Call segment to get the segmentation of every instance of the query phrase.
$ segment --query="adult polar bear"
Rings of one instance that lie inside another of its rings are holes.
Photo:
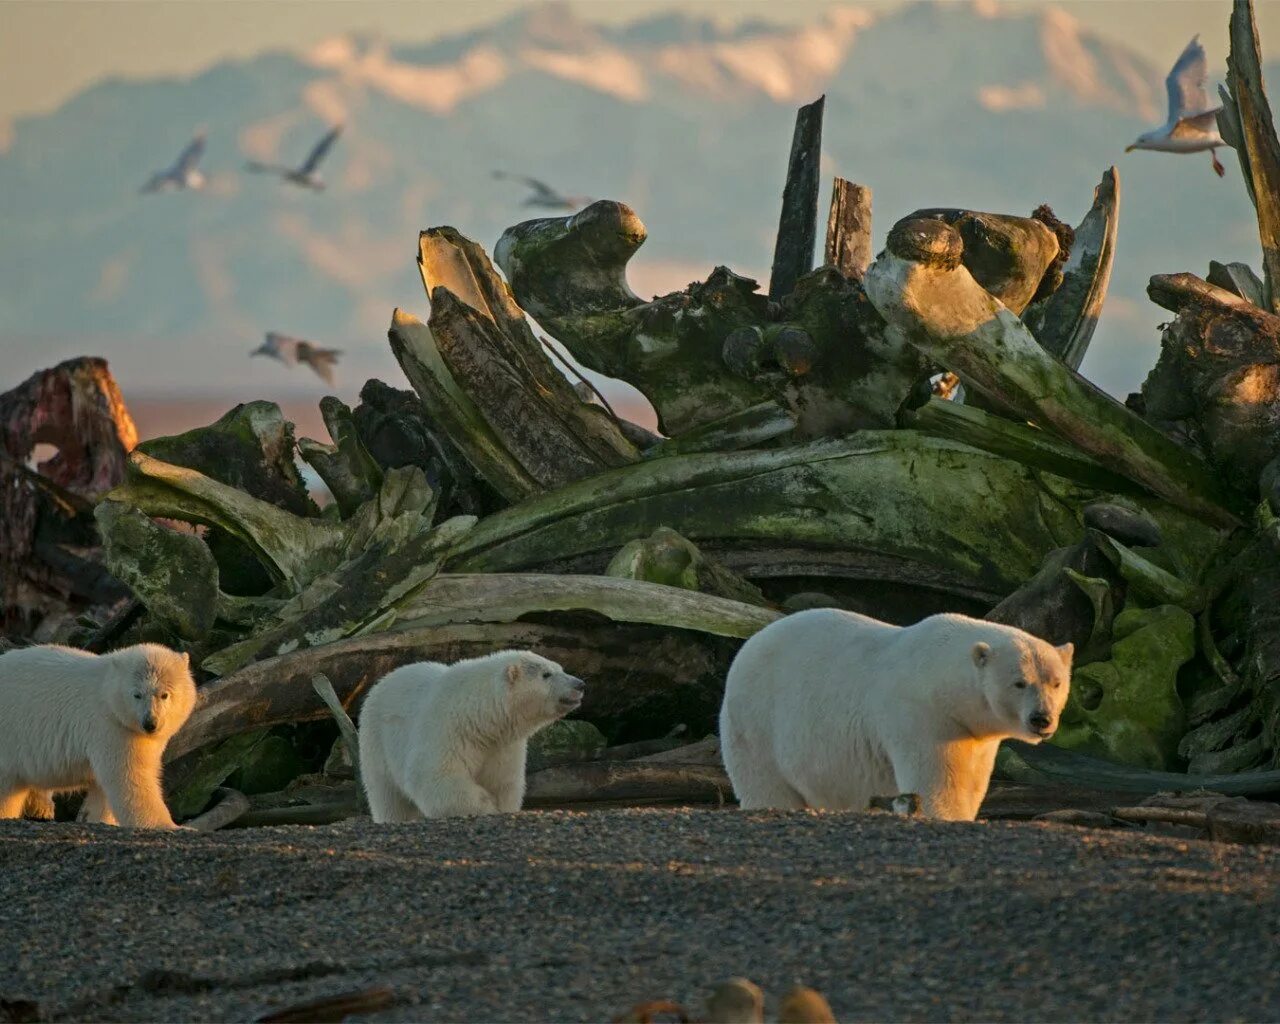
[[[359,765],[373,820],[379,823],[415,821],[425,818],[519,811],[524,798],[527,740],[534,732],[569,713],[581,703],[584,684],[552,661],[526,651],[501,651],[448,665],[433,662],[415,663],[396,669],[374,685],[361,708],[359,730]]]
[[[1072,644],[1055,647],[1015,628],[959,615],[935,615],[909,627],[896,627],[861,615],[830,608],[799,612],[769,625],[746,642],[730,667],[720,719],[721,748],[728,772],[742,808],[816,808],[866,810],[871,796],[916,792],[928,817],[973,821],[986,794],[1000,740],[1013,737],[1035,743],[1052,735],[1069,690]]]
[[[162,756],[168,741],[188,719],[196,700],[196,688],[190,673],[188,657],[156,644],[143,644],[102,655],[51,645],[14,649],[0,656],[0,819],[20,817],[29,797],[37,804],[54,791],[87,790],[85,809],[89,821],[140,827],[176,828],[163,799],[161,780]]]

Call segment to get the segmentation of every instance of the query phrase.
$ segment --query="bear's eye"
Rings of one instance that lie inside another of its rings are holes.
[[[139,692],[134,692],[133,696],[135,700],[141,700],[143,695]]]
[[[1015,688],[1020,689],[1025,689],[1028,685],[1027,681],[1019,679],[1013,684]]]
[[[552,677],[552,673],[549,671],[544,671],[542,674],[542,678],[545,680],[548,680]]]
[[[170,695],[168,692],[163,692],[159,694],[159,700],[165,701],[169,699]]]

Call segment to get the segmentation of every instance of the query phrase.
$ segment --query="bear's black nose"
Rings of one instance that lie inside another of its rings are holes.
[[[1036,730],[1042,732],[1047,731],[1051,724],[1050,717],[1042,713],[1037,713],[1030,716],[1029,723]]]
[[[157,722],[153,719],[147,718],[143,723],[143,727],[147,733],[154,733],[158,727]]]

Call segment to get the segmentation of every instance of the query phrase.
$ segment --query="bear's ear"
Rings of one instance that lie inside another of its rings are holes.
[[[1065,663],[1070,665],[1074,654],[1074,645],[1071,641],[1061,645],[1056,648]]]
[[[189,669],[190,665],[190,657],[189,652],[182,652],[182,660],[184,667]]]
[[[976,666],[981,667],[985,665],[989,661],[991,654],[991,648],[987,643],[979,641],[975,643],[972,649],[972,657]]]
[[[516,661],[512,661],[506,666],[505,674],[509,685],[514,687],[518,682],[520,678],[520,662]]]

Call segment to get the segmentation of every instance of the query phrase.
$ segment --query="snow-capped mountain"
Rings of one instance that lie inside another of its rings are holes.
[[[1150,273],[1204,268],[1210,258],[1258,261],[1252,215],[1233,160],[1225,182],[1213,177],[1206,158],[1122,153],[1125,144],[1164,116],[1163,73],[1114,40],[1103,39],[1052,7],[999,6],[987,0],[967,5],[918,3],[878,15],[857,7],[832,8],[811,24],[782,27],[758,21],[728,29],[698,18],[670,14],[620,27],[597,26],[558,3],[528,8],[490,27],[415,47],[354,35],[329,40],[302,55],[275,53],[215,66],[189,79],[101,82],[47,116],[22,120],[0,132],[0,352],[6,381],[60,357],[90,351],[107,356],[127,389],[251,388],[263,393],[303,379],[246,358],[265,330],[278,329],[346,349],[341,392],[350,394],[370,373],[400,380],[384,341],[392,306],[426,309],[414,259],[418,229],[448,222],[491,248],[504,226],[532,215],[519,185],[491,178],[494,169],[534,175],[569,193],[621,199],[635,207],[651,232],[631,277],[641,295],[681,287],[719,263],[762,276],[768,266],[795,106],[827,93],[823,169],[873,187],[878,236],[910,209],[944,204],[1022,213],[1047,200],[1064,219],[1078,221],[1104,168],[1119,163],[1123,190],[1119,261],[1104,322],[1085,370],[1113,391],[1134,387],[1153,360],[1160,312],[1142,294]],[[317,194],[241,173],[245,160],[297,164],[330,122],[347,128],[322,168],[329,188]],[[178,152],[198,126],[208,131],[205,191],[139,197],[138,186]],[[1226,55],[1209,55],[1220,75]]]

